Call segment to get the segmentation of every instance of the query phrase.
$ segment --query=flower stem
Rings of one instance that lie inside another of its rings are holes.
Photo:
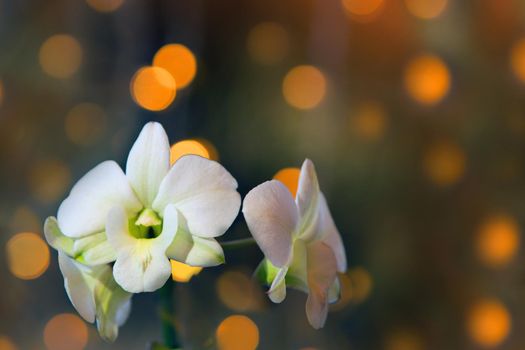
[[[161,310],[162,330],[164,342],[167,347],[175,349],[181,346],[178,337],[177,332],[175,328],[175,306],[173,298],[174,282],[170,277],[164,286],[160,290],[161,306]]]
[[[248,238],[240,239],[223,242],[220,242],[221,246],[226,249],[233,249],[240,248],[252,245],[256,243],[254,239],[250,237]]]

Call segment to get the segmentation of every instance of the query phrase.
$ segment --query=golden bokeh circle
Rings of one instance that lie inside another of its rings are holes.
[[[404,77],[404,81],[405,87],[410,97],[421,104],[426,105],[433,105],[439,102],[446,96],[450,89],[451,81],[451,76],[448,67],[442,59],[433,55],[426,54],[414,58],[410,61],[405,70]]]
[[[35,279],[41,276],[48,268],[50,261],[50,254],[49,249],[45,241],[37,234],[29,232],[22,232],[15,235],[9,239],[6,245],[6,253],[9,269],[15,277],[25,280]]]
[[[172,75],[166,70],[161,67],[141,67],[132,78],[130,88],[132,97],[137,104],[143,108],[152,111],[160,111],[166,109],[174,100],[176,96],[176,82]]]
[[[500,301],[493,299],[485,299],[479,301],[470,308],[467,315],[467,330],[472,340],[480,345],[488,347],[495,347],[504,341],[510,332],[511,326],[512,324],[511,317],[507,309]]]
[[[512,46],[510,54],[510,62],[511,68],[516,77],[522,82],[525,82],[525,37],[519,40]]]
[[[177,89],[182,89],[189,85],[193,80],[197,71],[197,60],[191,50],[185,46],[180,44],[168,44],[159,49],[155,55],[153,61],[153,66],[162,68],[169,72],[173,77],[175,81]]]
[[[17,350],[18,348],[15,344],[9,337],[2,335],[0,335],[0,350]]]
[[[121,7],[124,2],[124,0],[86,0],[87,4],[92,8],[95,10],[103,13],[107,13],[115,11],[119,8]]]
[[[259,331],[257,326],[251,319],[246,316],[240,315],[232,315],[223,320],[218,327],[216,331],[216,337],[218,348],[220,350],[254,350],[257,348],[259,341]]]
[[[191,139],[186,139],[188,140],[183,140],[176,143],[171,146],[170,151],[170,163],[173,164],[179,159],[185,155],[197,155],[205,158],[210,159],[210,153],[207,148],[204,144],[197,140]]]
[[[107,121],[107,116],[103,109],[98,105],[91,103],[80,103],[72,108],[66,116],[65,121],[65,129],[66,135],[70,141],[78,145],[85,146],[93,144],[100,139],[106,129]]]
[[[456,183],[464,175],[466,168],[466,157],[462,149],[454,143],[447,141],[440,141],[431,145],[425,152],[423,162],[423,168],[426,175],[434,184],[445,187]]]
[[[315,108],[321,103],[325,96],[327,87],[326,79],[323,73],[316,67],[309,65],[301,65],[293,68],[287,73],[283,80],[282,89],[283,95],[287,103],[293,107],[304,110]]]
[[[405,0],[405,4],[410,13],[415,16],[424,19],[432,19],[437,17],[441,15],[446,8],[448,4],[448,0]]]
[[[289,168],[284,168],[278,171],[273,177],[273,179],[277,180],[284,184],[288,189],[291,193],[295,199],[298,187],[298,183],[301,171],[300,168],[294,167],[287,167]]]
[[[357,135],[366,140],[371,141],[376,141],[383,137],[386,129],[387,119],[386,114],[382,106],[376,102],[369,101],[361,104],[355,114],[351,118],[351,126]]]
[[[218,296],[221,302],[229,308],[236,311],[250,311],[257,310],[262,306],[261,293],[258,284],[251,278],[244,273],[239,271],[227,271],[221,275],[217,281],[216,286]]]
[[[69,168],[63,161],[56,159],[46,159],[37,161],[30,171],[28,179],[30,189],[31,189],[34,196],[40,201],[44,203],[50,203],[56,201],[65,191],[71,180],[71,174]]]
[[[48,321],[44,330],[44,342],[48,350],[80,350],[84,349],[88,342],[88,329],[84,321],[74,314],[64,313],[55,316]]]
[[[287,32],[282,25],[274,22],[262,22],[253,27],[250,31],[247,38],[247,50],[251,58],[256,62],[265,65],[272,65],[282,61],[288,53],[289,49],[289,37]]]
[[[202,271],[202,267],[196,267],[188,265],[184,263],[173,260],[170,259],[171,264],[172,278],[175,282],[186,283],[190,281],[192,277],[196,275]]]
[[[519,227],[515,219],[507,215],[501,214],[488,218],[481,226],[477,236],[476,247],[477,255],[482,262],[488,266],[493,267],[501,267],[506,265],[516,256],[520,243],[520,232]]]
[[[43,71],[53,78],[65,79],[71,77],[79,68],[82,61],[82,56],[83,54],[81,45],[73,36],[66,34],[58,34],[50,37],[44,42],[40,48],[39,55],[39,61]]]

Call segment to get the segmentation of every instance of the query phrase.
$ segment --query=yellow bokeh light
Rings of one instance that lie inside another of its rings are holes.
[[[65,129],[66,135],[71,142],[79,145],[86,146],[95,143],[101,137],[105,130],[107,122],[107,118],[103,109],[98,105],[91,103],[81,103],[72,108],[67,115],[65,119]]]
[[[366,102],[359,107],[356,114],[351,117],[351,126],[361,138],[371,141],[376,141],[384,135],[387,121],[386,114],[382,106],[375,102]]]
[[[190,139],[187,140],[183,140],[176,143],[171,146],[170,153],[170,163],[173,164],[180,158],[185,155],[191,154],[200,156],[206,158],[210,159],[210,153],[204,144],[196,140]]]
[[[87,4],[92,8],[97,11],[105,13],[113,12],[114,11],[121,7],[124,1],[125,0],[86,0]]]
[[[63,79],[71,77],[75,73],[76,73],[82,61],[82,47],[76,39],[70,35],[64,34],[58,34],[52,36],[45,41],[40,48],[39,57],[40,64],[44,72],[55,78]]]
[[[273,22],[263,22],[252,28],[247,38],[247,49],[249,54],[254,61],[261,64],[268,65],[276,64],[284,59],[289,50],[289,41],[288,32],[280,24]]]
[[[506,339],[510,331],[512,321],[509,313],[504,305],[500,301],[492,299],[480,300],[474,305],[470,309],[467,316],[467,329],[469,334],[473,341],[483,346],[492,347],[497,346]]]
[[[515,257],[519,247],[520,239],[519,227],[515,219],[507,215],[496,215],[486,220],[480,228],[477,238],[476,246],[478,256],[482,262],[491,267],[500,267],[506,265]]]
[[[11,218],[9,222],[9,227],[11,231],[16,232],[38,232],[42,227],[42,221],[36,213],[28,207],[24,206],[19,206],[21,207],[17,207],[11,215]]]
[[[84,349],[88,341],[88,329],[84,321],[74,314],[69,314],[65,313],[63,314],[58,314],[48,321],[44,330],[44,341],[48,350],[80,350]]]
[[[451,82],[451,78],[448,67],[439,57],[431,55],[422,55],[413,59],[408,65],[405,71],[404,78],[405,87],[409,95],[416,101],[424,105],[432,105],[437,103],[443,99],[449,91]]]
[[[517,78],[523,82],[525,82],[525,38],[522,38],[514,44],[511,50],[510,59],[511,68]]]
[[[402,330],[397,330],[389,335],[386,339],[384,350],[421,350],[425,349],[422,338],[418,334],[411,330],[405,329],[400,329]]]
[[[193,276],[201,272],[202,267],[195,267],[173,260],[171,260],[172,278],[175,281],[185,283],[190,281]]]
[[[216,337],[218,348],[220,350],[254,350],[257,348],[259,341],[259,331],[257,325],[248,317],[241,315],[232,315],[223,320],[216,331]]]
[[[35,279],[42,275],[48,268],[50,260],[50,254],[48,246],[40,236],[34,233],[24,232],[23,233],[19,233],[10,238],[6,245],[6,253],[9,269],[13,275],[21,279],[28,280]]]
[[[339,300],[335,303],[331,305],[331,309],[335,311],[341,310],[345,308],[349,304],[352,299],[353,291],[352,285],[353,281],[350,278],[348,274],[340,274],[338,275],[341,288],[340,292],[340,296]]]
[[[287,103],[292,106],[299,109],[311,109],[319,105],[325,96],[327,85],[326,79],[323,73],[316,67],[308,65],[301,65],[293,68],[287,73],[283,81],[282,88],[284,97]]]
[[[0,335],[0,350],[16,350],[18,349],[11,339],[6,336]]]
[[[252,311],[260,309],[262,305],[262,294],[258,284],[251,278],[244,273],[237,271],[227,271],[221,275],[217,281],[216,287],[219,298],[226,306],[235,311]]]
[[[372,277],[366,269],[362,267],[356,267],[348,271],[348,275],[352,284],[351,291],[352,295],[352,299],[356,302],[361,302],[365,300],[370,294],[372,290],[373,286],[373,282]]]
[[[289,168],[285,168],[278,171],[273,177],[273,179],[277,180],[283,183],[288,189],[291,193],[294,198],[295,198],[297,192],[298,184],[300,173],[300,168],[290,167]]]
[[[176,96],[176,82],[172,75],[165,69],[158,67],[141,67],[135,74],[132,79],[130,88],[132,97],[138,105],[145,109],[153,111],[160,111],[166,109],[174,100]]]
[[[159,49],[155,55],[153,61],[153,65],[167,70],[173,77],[176,83],[176,89],[182,89],[189,85],[195,77],[197,70],[197,62],[195,57],[191,50],[189,50],[186,46],[179,44],[168,44]]]
[[[58,199],[65,191],[71,180],[71,174],[69,169],[65,163],[57,159],[49,159],[47,160],[40,160],[31,169],[28,180],[30,187],[35,197],[42,202],[49,203]]]
[[[342,0],[342,5],[346,12],[351,18],[356,19],[360,21],[368,21],[374,17],[382,8],[384,4],[384,0]]]
[[[405,0],[406,6],[410,13],[417,17],[424,19],[430,19],[438,17],[444,11],[448,4],[448,0]]]
[[[457,182],[464,175],[466,166],[466,158],[461,148],[453,143],[446,141],[441,141],[430,146],[424,154],[423,165],[423,169],[429,179],[434,183],[440,186],[448,186]]]

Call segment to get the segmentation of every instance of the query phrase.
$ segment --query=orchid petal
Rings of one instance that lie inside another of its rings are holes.
[[[106,341],[112,342],[118,337],[118,328],[123,325],[129,315],[131,308],[131,300],[132,294],[125,291],[117,284],[112,275],[111,269],[108,269],[100,278],[100,283],[96,287],[94,291],[94,295],[96,303],[97,319],[97,326],[99,333]]]
[[[45,237],[49,245],[55,249],[63,252],[70,256],[74,256],[74,240],[71,238],[64,235],[59,228],[58,223],[55,217],[48,217],[45,222],[44,227],[44,231]]]
[[[294,242],[293,251],[293,257],[286,276],[286,283],[288,287],[292,288],[308,293],[309,291],[307,277],[307,252],[306,245],[303,241],[299,239]]]
[[[268,292],[267,292],[269,297],[272,302],[277,303],[281,303],[285,299],[286,295],[286,283],[285,279],[287,272],[288,268],[284,267],[279,269],[276,276],[272,283]]]
[[[126,177],[118,165],[112,161],[105,161],[91,170],[78,181],[72,189],[69,195],[61,204],[58,210],[58,223],[61,230],[68,237],[76,238],[99,232],[104,230],[107,214],[112,207],[117,206],[121,206],[129,213],[138,212],[142,206],[136,197],[131,188]]]
[[[207,267],[219,265],[224,263],[224,253],[220,244],[214,238],[203,238],[191,235],[184,223],[184,219],[179,214],[179,227],[177,232],[173,241],[166,251],[166,255],[170,258],[186,264],[192,266]]]
[[[89,249],[82,253],[81,258],[82,263],[92,266],[107,264],[112,262],[116,260],[116,252],[107,239],[93,246]]]
[[[196,155],[187,155],[177,160],[160,185],[159,192],[153,203],[153,209],[161,213],[168,204],[174,204],[185,218],[190,234],[207,238],[220,236],[227,230],[237,216],[240,206],[240,194],[236,191],[237,181],[218,163]]]
[[[109,269],[109,266],[90,268],[76,262],[61,251],[59,251],[59,266],[64,278],[64,284],[66,292],[71,302],[80,315],[88,322],[93,323],[95,319],[96,308],[93,294],[93,290],[96,283],[95,275],[106,268]]]
[[[307,159],[303,162],[300,173],[296,200],[299,211],[300,219],[298,234],[304,240],[313,240],[318,231],[317,229],[319,216],[318,209],[320,191],[315,168],[311,160]]]
[[[321,192],[319,207],[320,215],[320,223],[319,230],[322,236],[321,240],[331,248],[335,256],[337,263],[337,268],[339,272],[344,273],[347,269],[347,262],[345,250],[340,234],[336,227],[330,212],[325,198]]]
[[[327,317],[328,309],[329,290],[336,278],[337,263],[334,255],[330,247],[321,242],[315,242],[307,245],[307,258],[308,280],[309,292],[306,305],[306,312],[309,323],[316,329],[323,328]]]
[[[259,185],[253,189],[246,195],[243,205],[243,213],[250,231],[259,246],[267,258],[277,267],[283,267],[289,262],[292,252],[292,234],[295,230],[298,218],[297,208],[289,191],[280,181],[272,180]]]
[[[117,258],[113,270],[114,277],[118,284],[125,290],[132,293],[147,292],[154,291],[162,286],[167,280],[171,273],[171,265],[166,255],[166,250],[173,240],[178,224],[177,211],[174,206],[168,205],[164,213],[164,219],[162,232],[158,237],[150,239],[137,239],[130,234],[128,224],[128,218],[122,208],[118,207],[114,208],[108,216],[107,230],[108,240],[117,252]]]
[[[141,201],[146,207],[150,207],[158,191],[160,183],[169,170],[169,156],[170,148],[168,138],[160,123],[150,122],[144,126],[133,146],[129,154],[126,167],[126,174],[132,187]]]

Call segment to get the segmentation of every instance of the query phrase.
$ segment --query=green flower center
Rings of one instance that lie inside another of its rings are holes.
[[[159,236],[162,230],[162,220],[152,209],[146,208],[140,212],[138,216],[130,219],[128,224],[130,234],[136,238],[141,239],[150,239],[155,238]]]

